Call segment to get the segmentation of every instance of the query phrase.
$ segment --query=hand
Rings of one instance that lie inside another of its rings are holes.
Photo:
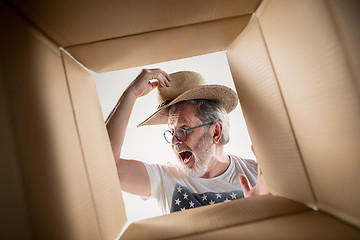
[[[132,92],[138,98],[146,95],[154,89],[160,84],[162,86],[170,86],[171,77],[164,71],[160,69],[143,69],[139,75],[136,78],[129,86],[127,90],[128,91]],[[156,80],[157,81],[152,81],[152,80]]]
[[[251,189],[249,185],[249,182],[246,176],[242,174],[239,178],[240,178],[240,183],[242,187],[244,194],[244,196],[245,198],[254,196],[259,195],[265,195],[270,193],[267,186],[265,181],[261,170],[258,164],[258,171],[257,184]]]

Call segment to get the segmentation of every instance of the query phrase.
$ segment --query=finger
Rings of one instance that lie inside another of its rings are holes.
[[[256,157],[255,151],[253,145],[251,145],[251,149],[255,157]]]
[[[163,83],[162,87],[163,86],[169,87],[170,85],[170,84],[166,77],[160,73],[159,76],[159,80]]]
[[[167,87],[171,86],[170,85],[170,84],[167,78],[160,72],[158,72],[156,78],[160,83],[161,86],[164,87],[166,86]]]
[[[257,168],[258,174],[258,176],[262,175],[262,171],[259,164],[258,164]]]
[[[242,174],[241,174],[239,178],[241,186],[244,192],[244,195],[246,195],[251,189],[249,185],[249,182],[246,176]]]
[[[257,193],[260,195],[270,194],[269,188],[268,187],[265,181],[263,173],[259,164],[257,170],[258,168],[257,184],[256,183],[257,189]]]
[[[169,87],[170,85],[171,77],[164,71],[160,69],[156,68],[157,69],[143,69],[144,72],[148,74],[148,78],[151,82],[151,80],[156,80],[158,81],[160,86],[165,87]]]
[[[166,78],[169,82],[172,81],[172,80],[169,74],[166,72],[160,69],[159,70]]]

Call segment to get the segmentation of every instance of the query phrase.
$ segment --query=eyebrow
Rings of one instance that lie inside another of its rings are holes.
[[[187,121],[181,121],[180,124],[178,122],[177,127],[173,128],[175,129],[180,128],[190,128],[189,122]],[[171,129],[171,128],[168,124],[168,128]]]
[[[189,128],[189,125],[185,124],[182,124],[178,125],[179,126],[173,128],[173,129],[182,128]],[[168,126],[168,127],[171,131],[171,127]]]
[[[182,127],[183,129],[185,125],[187,127],[190,128],[191,128],[190,125],[191,127],[191,122],[195,127],[196,125],[197,124],[192,121],[186,119],[188,118],[185,118],[181,119],[181,120],[177,122],[177,124],[179,126],[174,129]],[[169,126],[169,125],[168,123],[168,128],[171,129]],[[200,122],[199,124],[201,124]]]

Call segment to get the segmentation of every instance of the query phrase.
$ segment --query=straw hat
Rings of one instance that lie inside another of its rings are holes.
[[[148,125],[152,125],[167,124],[168,122],[169,107],[181,101],[196,99],[208,99],[217,101],[221,103],[225,110],[229,113],[237,107],[238,99],[237,95],[231,88],[220,85],[208,85],[202,75],[198,73],[190,71],[183,71],[170,74],[171,79],[172,79],[170,87],[164,87],[160,86],[157,88],[158,102],[159,106],[157,111],[144,121],[138,125],[138,127]]]

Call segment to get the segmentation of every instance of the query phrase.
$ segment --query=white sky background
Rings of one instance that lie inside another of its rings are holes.
[[[96,85],[104,118],[105,119],[112,110],[124,90],[133,81],[143,68],[160,68],[169,73],[186,70],[189,71],[195,71],[203,75],[206,80],[209,84],[219,84],[227,86],[235,90],[235,88],[228,64],[225,51],[184,59],[117,71],[99,74],[92,74]],[[163,132],[167,129],[167,125],[136,127],[136,126],[156,111],[158,105],[156,95],[158,90],[155,90],[146,96],[138,99],[134,107],[128,126],[124,144],[122,150],[122,157],[124,158],[140,160],[149,163],[159,163],[176,162],[177,160],[170,146],[163,138]],[[245,158],[256,159],[251,150],[251,142],[240,106],[238,105],[236,109],[229,115],[230,119],[230,141],[225,147],[226,154],[233,154]],[[128,221],[130,222],[142,219],[162,215],[161,210],[156,201],[152,199],[144,201],[140,197],[123,192],[124,199]]]

